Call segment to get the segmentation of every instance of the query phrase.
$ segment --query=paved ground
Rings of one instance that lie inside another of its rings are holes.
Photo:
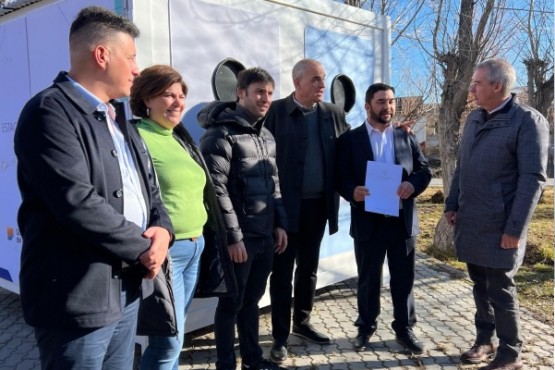
[[[395,340],[389,324],[393,318],[389,290],[385,287],[382,297],[382,313],[380,317],[378,330],[371,340],[371,348],[361,352],[353,351],[352,342],[356,332],[352,323],[356,315],[356,278],[323,289],[317,294],[313,319],[315,326],[332,337],[333,344],[325,346],[310,344],[296,337],[291,337],[289,350],[292,357],[283,365],[291,369],[343,369],[347,370],[366,369],[477,369],[475,365],[461,365],[457,356],[472,344],[474,338],[473,317],[474,310],[470,283],[464,274],[452,270],[436,260],[420,254],[416,266],[417,278],[415,293],[419,323],[414,331],[426,346],[426,351],[422,356],[413,357],[403,352]],[[23,322],[18,296],[0,288],[0,369],[5,370],[39,369],[37,351],[31,329]],[[523,310],[521,316],[525,344],[522,358],[526,364],[526,369],[553,369],[554,329],[552,325],[535,320],[528,310]],[[179,369],[215,369],[215,352],[213,332],[208,328],[189,334]],[[261,316],[261,342],[267,354],[271,345],[269,313],[265,311]]]

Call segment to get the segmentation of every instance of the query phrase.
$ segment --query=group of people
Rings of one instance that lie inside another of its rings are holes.
[[[331,235],[338,230],[339,194],[351,204],[351,228],[358,273],[355,350],[368,348],[379,317],[382,267],[387,254],[394,311],[392,327],[397,341],[409,351],[419,355],[425,350],[412,331],[417,321],[413,294],[416,234],[418,226],[415,198],[427,188],[432,173],[413,133],[392,124],[395,108],[394,87],[381,83],[371,84],[365,95],[366,121],[351,131],[342,108],[324,101],[325,69],[317,60],[303,59],[292,67],[293,93],[272,103],[274,80],[266,70],[256,67],[241,71],[237,77],[237,100],[211,102],[198,113],[199,124],[206,130],[197,146],[182,123],[188,88],[181,75],[170,66],[156,65],[139,72],[134,41],[140,31],[128,20],[100,7],[87,7],[79,13],[70,28],[70,71],[58,74],[53,85],[34,96],[21,111],[14,140],[18,164],[18,182],[22,198],[18,221],[23,238],[20,283],[24,319],[34,328],[42,369],[132,369],[135,333],[148,336],[149,341],[141,360],[141,369],[177,369],[184,338],[186,313],[193,297],[219,297],[214,320],[217,357],[216,369],[236,369],[235,330],[237,326],[242,370],[276,369],[288,358],[287,345],[290,334],[324,345],[332,341],[311,324],[321,243],[327,223]],[[512,67],[501,59],[491,59],[477,65],[470,90],[480,108],[467,117],[457,166],[444,214],[454,227],[458,258],[468,263],[476,304],[476,343],[460,357],[463,362],[479,363],[496,354],[486,370],[520,369],[521,340],[514,277],[524,255],[527,227],[546,178],[547,121],[532,108],[519,104],[510,91],[515,79]],[[402,166],[402,182],[395,191],[400,200],[398,217],[365,211],[365,200],[373,194],[365,185],[366,164],[369,160]],[[269,278],[273,343],[268,361],[259,344],[258,306]],[[117,99],[128,96],[134,119],[128,122]],[[499,338],[498,346],[493,343],[494,332]]]

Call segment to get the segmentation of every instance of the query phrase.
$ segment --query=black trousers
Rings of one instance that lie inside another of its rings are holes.
[[[235,324],[237,324],[240,352],[243,364],[250,365],[256,364],[262,360],[263,352],[259,344],[259,302],[265,292],[267,279],[271,271],[274,252],[274,241],[273,236],[257,238],[245,238],[244,242],[248,257],[245,263],[234,263],[234,273],[238,288],[238,294],[234,297],[220,297],[218,303],[215,314],[214,324],[217,358],[216,369],[236,369],[236,359],[234,350],[235,332]]]
[[[273,270],[270,279],[270,287],[272,318],[272,336],[277,344],[283,345],[287,343],[291,327],[291,309],[293,288],[292,281],[295,262],[296,266],[294,278],[294,294],[293,321],[295,325],[301,325],[309,323],[311,311],[312,312],[317,281],[317,274],[320,252],[320,246],[324,233],[327,220],[327,211],[325,198],[302,200],[300,216],[299,232],[288,233],[288,246],[284,254],[274,256]]]
[[[503,269],[491,268],[468,263],[467,265],[469,275],[474,284],[473,293],[476,306],[475,323],[477,332],[476,343],[481,344],[492,343],[495,332],[500,341],[496,357],[508,360],[514,360],[519,358],[523,342],[520,332],[520,325],[519,306],[516,285],[514,279],[519,266],[509,269]]]
[[[403,335],[414,326],[416,320],[413,291],[414,279],[415,252],[414,250],[415,238],[408,236],[405,229],[403,217],[393,217],[377,216],[370,239],[363,241],[354,239],[356,261],[359,279],[358,278],[357,300],[359,315],[355,323],[358,328],[359,333],[367,335],[373,333],[377,326],[377,318],[380,313],[380,299],[383,264],[387,253],[390,276],[390,286],[394,311],[392,327],[397,335]]]

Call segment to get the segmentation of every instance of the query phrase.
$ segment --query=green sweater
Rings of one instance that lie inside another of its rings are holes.
[[[172,136],[173,130],[164,128],[149,119],[142,119],[137,125],[140,134],[144,140],[152,157],[159,183],[162,199],[173,224],[176,240],[185,239],[200,236],[204,225],[207,220],[207,214],[203,200],[203,192],[206,181],[206,176],[204,171],[176,139]]]

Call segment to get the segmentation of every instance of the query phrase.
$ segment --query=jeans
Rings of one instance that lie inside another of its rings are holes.
[[[104,327],[91,329],[75,328],[34,328],[34,333],[38,345],[42,370],[129,370],[133,369],[135,335],[139,304],[138,293],[128,297],[126,292],[122,290],[121,301],[123,309],[122,318],[118,321]]]
[[[141,359],[141,370],[178,370],[179,360],[179,356],[182,350],[184,340],[185,324],[187,312],[193,298],[197,283],[200,269],[199,265],[201,255],[204,248],[204,238],[201,236],[194,240],[186,239],[175,241],[169,252],[172,262],[172,281],[175,303],[177,327],[178,332],[177,336],[149,336],[149,343]]]
[[[468,263],[467,266],[469,275],[474,284],[473,293],[476,306],[475,323],[477,331],[476,343],[481,344],[491,343],[495,332],[500,341],[496,357],[508,360],[514,360],[519,358],[523,342],[520,333],[519,305],[514,277],[518,270],[519,265],[512,269],[499,269],[480,266]]]
[[[259,310],[258,303],[264,294],[268,277],[271,271],[274,252],[274,241],[272,236],[255,238],[244,238],[244,242],[248,257],[245,263],[234,263],[234,274],[237,282],[238,294],[233,297],[220,297],[216,310],[214,324],[217,358],[216,369],[236,369],[236,359],[234,350],[235,332],[235,323],[237,323],[240,351],[243,364],[254,365],[261,361],[263,352],[259,344]]]

